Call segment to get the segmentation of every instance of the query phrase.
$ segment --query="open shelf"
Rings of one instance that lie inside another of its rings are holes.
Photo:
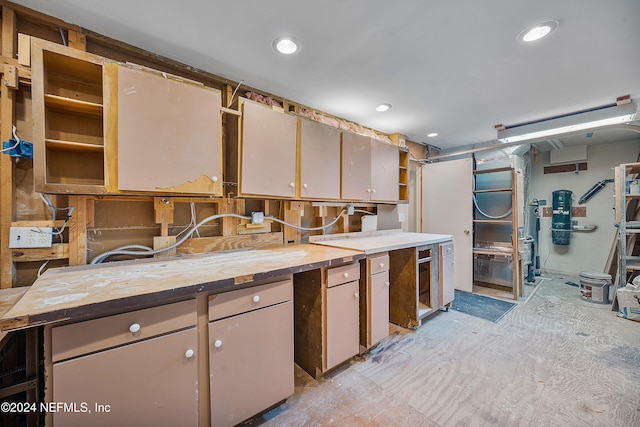
[[[477,193],[494,193],[505,192],[509,192],[513,191],[512,188],[498,188],[496,189],[491,189],[479,190],[475,190],[472,192]]]
[[[105,148],[101,145],[87,143],[77,142],[60,140],[50,139],[45,139],[45,143],[48,149],[49,148],[55,149],[59,151],[83,151],[99,153],[103,153]]]
[[[399,153],[399,201],[408,201],[409,199],[409,151],[403,148],[400,148]]]
[[[46,107],[56,111],[67,112],[72,112],[84,115],[99,117],[103,117],[103,105],[97,103],[84,101],[76,99],[63,97],[61,96],[49,94],[44,95]]]

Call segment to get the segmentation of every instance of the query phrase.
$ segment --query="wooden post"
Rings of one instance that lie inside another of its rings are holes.
[[[161,225],[161,236],[154,237],[154,250],[161,249],[170,246],[176,242],[176,236],[169,236],[168,225],[174,223],[174,201],[170,198],[155,197],[154,200],[155,222]],[[164,256],[175,255],[177,249],[173,249],[156,255],[157,256]]]
[[[304,209],[303,202],[297,202],[285,201],[284,217],[284,221],[292,225],[301,226],[301,211]],[[301,235],[300,231],[292,227],[284,226],[283,232],[284,238],[284,244],[299,243],[301,242]]]
[[[9,247],[9,234],[11,223],[14,219],[15,213],[14,182],[14,172],[13,161],[8,155],[0,154],[0,276],[0,288],[9,288],[13,286],[14,266],[12,260],[12,253]],[[0,106],[0,139],[3,141],[11,139],[14,120],[15,94],[15,89],[2,83]],[[14,58],[16,47],[16,16],[14,10],[8,7],[2,7],[2,56],[10,58]]]
[[[69,29],[68,32],[68,46],[74,48],[81,50],[86,51],[86,38],[84,34],[78,31],[73,30]]]
[[[69,265],[83,265],[87,263],[87,196],[69,196],[69,206],[73,206],[74,210],[68,224],[69,230]]]

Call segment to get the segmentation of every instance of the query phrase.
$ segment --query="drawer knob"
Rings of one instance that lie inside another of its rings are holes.
[[[214,347],[218,349],[222,347],[222,341],[218,339],[214,343]]]
[[[379,264],[380,268],[384,268],[384,263],[381,263]]]
[[[257,295],[255,295],[252,300],[253,300],[254,303],[258,303],[260,301],[260,297]]]
[[[388,288],[390,286],[390,282],[388,281],[386,281],[385,284]]]
[[[218,177],[217,176],[213,176],[212,179],[213,182],[217,182],[218,181]]]
[[[344,278],[348,278],[349,276],[350,275],[346,272],[343,274]]]
[[[354,296],[357,300],[359,298],[359,294],[360,293],[356,292],[355,291]]]
[[[189,359],[193,357],[194,353],[195,352],[191,349],[188,349],[185,353],[185,358]]]
[[[291,182],[290,185],[291,188],[295,188],[295,183],[293,182]]]
[[[308,184],[304,183],[306,184],[303,184],[303,186],[306,190],[308,188]]]
[[[139,332],[141,328],[139,323],[134,323],[130,325],[129,330],[131,333],[135,333]]]

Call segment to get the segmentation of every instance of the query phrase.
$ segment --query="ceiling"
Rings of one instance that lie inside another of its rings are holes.
[[[14,0],[17,3],[96,32],[223,77],[366,126],[387,133],[404,133],[411,141],[427,143],[445,149],[496,141],[495,124],[516,125],[614,103],[618,96],[631,95],[633,101],[640,100],[640,0],[404,0],[400,2],[385,0],[327,0],[321,1],[275,0],[211,1],[195,0]],[[564,143],[602,143],[640,138],[640,133],[615,130],[567,138]],[[557,20],[560,26],[549,36],[533,44],[520,43],[516,38],[524,28],[545,20]],[[283,56],[271,48],[274,39],[283,35],[294,36],[303,48],[295,55]],[[393,104],[389,111],[382,113],[374,111],[379,103]],[[438,132],[438,137],[426,138],[429,132]]]

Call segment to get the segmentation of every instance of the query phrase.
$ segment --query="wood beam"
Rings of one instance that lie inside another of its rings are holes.
[[[11,224],[15,216],[14,180],[14,167],[12,158],[7,155],[0,154],[0,288],[9,288],[13,286],[14,266],[12,259],[12,252],[9,248],[9,233]],[[12,138],[12,128],[14,121],[15,99],[15,89],[2,83],[1,88],[0,113],[0,140],[4,141]],[[2,6],[2,56],[14,59],[17,33],[16,28],[16,15],[12,8]]]

